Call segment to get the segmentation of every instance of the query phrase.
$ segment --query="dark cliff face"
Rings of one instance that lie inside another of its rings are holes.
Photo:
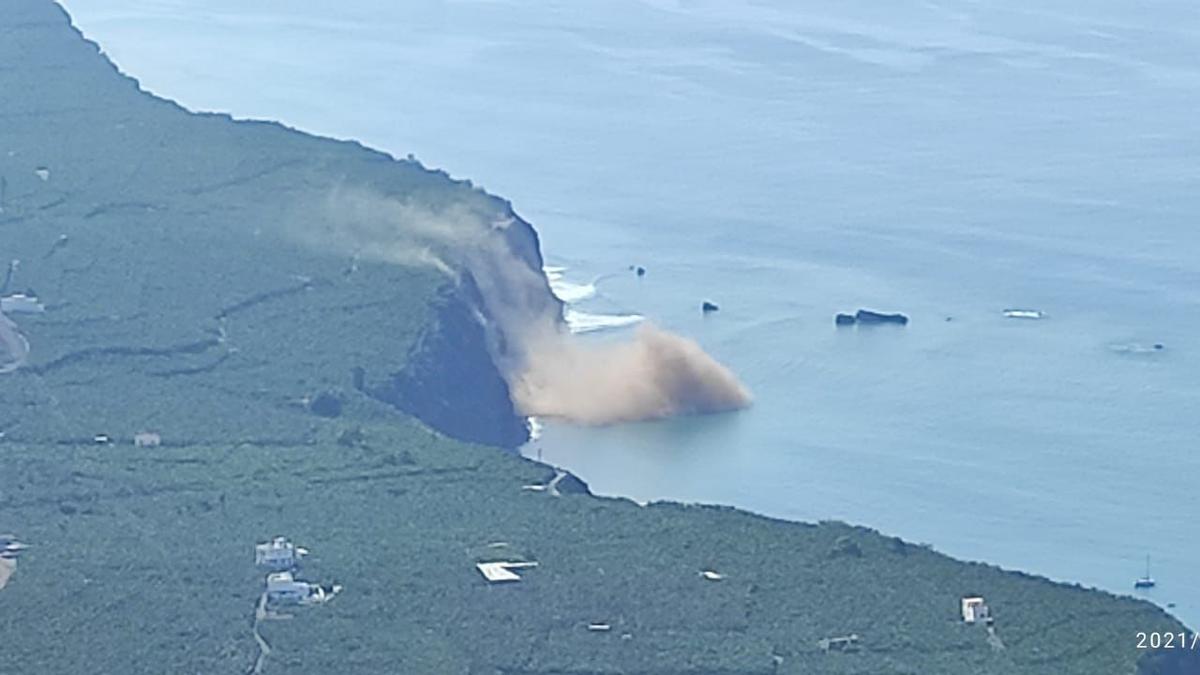
[[[473,279],[467,275],[460,284],[445,288],[434,320],[427,326],[410,353],[405,368],[380,386],[367,389],[371,395],[416,417],[429,426],[450,437],[465,441],[513,449],[528,441],[528,429],[524,419],[517,414],[510,397],[508,385],[491,357],[486,329],[476,308],[482,305]]]
[[[484,247],[483,252],[464,257],[447,252],[447,259],[458,261],[459,282],[448,284],[441,292],[434,320],[422,330],[421,337],[409,353],[405,368],[379,386],[365,388],[371,395],[414,416],[441,433],[460,440],[513,449],[529,440],[526,420],[516,411],[503,370],[521,359],[517,337],[510,333],[527,319],[562,321],[562,304],[552,292],[542,270],[544,264],[536,230],[514,212],[508,202],[488,196],[491,221],[505,223],[493,247]],[[481,281],[490,290],[487,295],[480,289]]]
[[[511,205],[505,201],[504,205],[507,215],[513,222],[505,231],[505,237],[510,248],[517,257],[540,274],[544,265],[544,260],[541,253],[539,236],[533,226],[518,215],[512,209]],[[547,282],[545,289],[548,295],[548,300],[556,304],[562,304],[552,295]]]

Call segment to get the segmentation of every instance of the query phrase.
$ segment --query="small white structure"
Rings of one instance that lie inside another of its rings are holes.
[[[587,629],[591,632],[607,632],[611,631],[611,625],[606,622],[594,622],[589,624]]]
[[[34,170],[34,174],[43,181],[48,181],[50,178],[50,171],[47,167],[41,166],[43,167],[38,167]]]
[[[298,565],[300,558],[308,554],[308,550],[294,545],[286,537],[278,536],[268,542],[257,544],[255,548],[255,565],[278,571],[290,570]]]
[[[719,581],[724,579],[724,575],[712,570],[706,570],[701,572],[701,576],[705,579],[711,581]]]
[[[303,604],[321,604],[329,601],[343,590],[343,586],[336,584],[328,587],[312,584],[310,587],[310,594]]]
[[[986,604],[984,598],[979,596],[962,597],[961,604],[961,611],[963,621],[968,624],[973,624],[979,621],[985,621],[990,618],[990,609]]]
[[[1029,309],[1012,308],[1003,310],[1003,315],[1007,318],[1037,320],[1045,318],[1045,313],[1039,310]]]
[[[45,312],[45,306],[34,296],[30,296],[23,293],[18,293],[8,296],[0,297],[0,311],[9,314],[41,314]]]
[[[500,561],[496,562],[477,563],[476,567],[486,580],[490,583],[517,582],[522,578],[512,570],[537,567],[538,562],[514,562]]]
[[[0,535],[0,591],[5,587],[14,573],[17,565],[17,558],[20,553],[29,547],[16,540],[15,536],[10,534]]]
[[[14,560],[20,553],[28,548],[28,546],[16,540],[15,536],[11,535],[0,535],[0,558],[10,560]]]
[[[846,636],[825,638],[818,641],[818,645],[821,650],[825,652],[838,651],[857,651],[859,639],[857,633]]]
[[[523,485],[521,489],[525,491],[538,492],[547,492],[553,496],[557,497],[562,495],[558,489],[559,483],[565,478],[567,474],[561,470],[557,470],[555,475],[547,484],[535,484]]]
[[[291,572],[286,571],[269,574],[266,580],[266,592],[268,602],[278,604],[297,604],[307,601],[312,592],[313,587],[308,583],[295,580]]]
[[[134,445],[141,448],[157,447],[161,446],[162,440],[160,434],[153,432],[140,432],[135,435],[133,439]]]

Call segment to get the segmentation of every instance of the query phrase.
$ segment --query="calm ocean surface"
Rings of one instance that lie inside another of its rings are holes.
[[[726,503],[793,520],[841,519],[932,545],[945,552],[1126,593],[1150,554],[1159,586],[1147,596],[1200,627],[1200,164],[1200,6],[1191,0],[969,0],[825,3],[622,0],[601,3],[509,1],[391,3],[380,0],[225,0],[67,0],[80,28],[145,87],[195,108],[263,118],[417,157],[505,196],[540,230],[549,263],[565,267],[563,279],[582,284],[613,272],[572,309],[594,315],[641,315],[696,339],[741,375],[757,396],[753,409],[734,415],[591,430],[551,424],[525,452],[573,470],[604,495]],[[909,313],[905,329],[834,330],[833,314],[861,307]],[[1009,306],[1043,310],[1041,322],[1005,319]],[[698,310],[704,298],[722,306],[706,319]],[[640,281],[626,270],[633,263],[648,268]],[[617,339],[611,330],[584,339]]]

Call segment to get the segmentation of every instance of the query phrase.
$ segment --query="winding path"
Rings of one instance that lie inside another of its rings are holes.
[[[12,372],[24,365],[30,350],[29,343],[18,330],[16,325],[2,313],[0,313],[0,374]]]
[[[263,637],[259,629],[262,622],[268,615],[266,607],[267,599],[267,595],[264,590],[256,606],[253,627],[253,636],[259,648],[259,653],[252,668],[249,672],[250,675],[260,675],[265,664],[266,658],[271,653],[271,647]]]
[[[0,558],[0,590],[3,590],[12,574],[14,573],[16,564],[15,560]]]

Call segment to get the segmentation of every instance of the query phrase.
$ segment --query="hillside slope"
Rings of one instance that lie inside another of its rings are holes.
[[[811,525],[775,521],[731,509],[599,499],[564,480],[562,494],[525,488],[549,482],[555,471],[488,446],[513,447],[525,434],[477,324],[470,283],[452,283],[434,267],[363,260],[296,241],[286,232],[323,227],[323,194],[349,185],[430,209],[465,208],[487,221],[513,219],[511,245],[525,265],[540,268],[536,235],[503,201],[434,171],[346,142],[317,138],[271,124],[194,114],[140,91],[72,28],[66,15],[49,0],[7,0],[0,22],[0,260],[20,259],[10,291],[30,289],[48,306],[45,314],[11,316],[31,347],[27,365],[0,376],[0,528],[30,545],[0,595],[0,673],[246,673],[261,654],[252,623],[264,576],[253,567],[252,545],[282,532],[313,550],[303,574],[346,587],[332,602],[259,627],[269,646],[262,673],[917,673],[1178,675],[1200,672],[1194,653],[1164,652],[1153,663],[1134,647],[1136,631],[1183,631],[1174,619],[1147,603],[959,561],[872,531],[834,523]],[[473,565],[495,559],[537,561],[518,584],[487,586]],[[996,635],[958,620],[960,596],[984,594],[996,613]],[[853,634],[860,638],[855,651],[825,651],[820,640]],[[159,434],[161,446],[134,447],[139,432]]]

